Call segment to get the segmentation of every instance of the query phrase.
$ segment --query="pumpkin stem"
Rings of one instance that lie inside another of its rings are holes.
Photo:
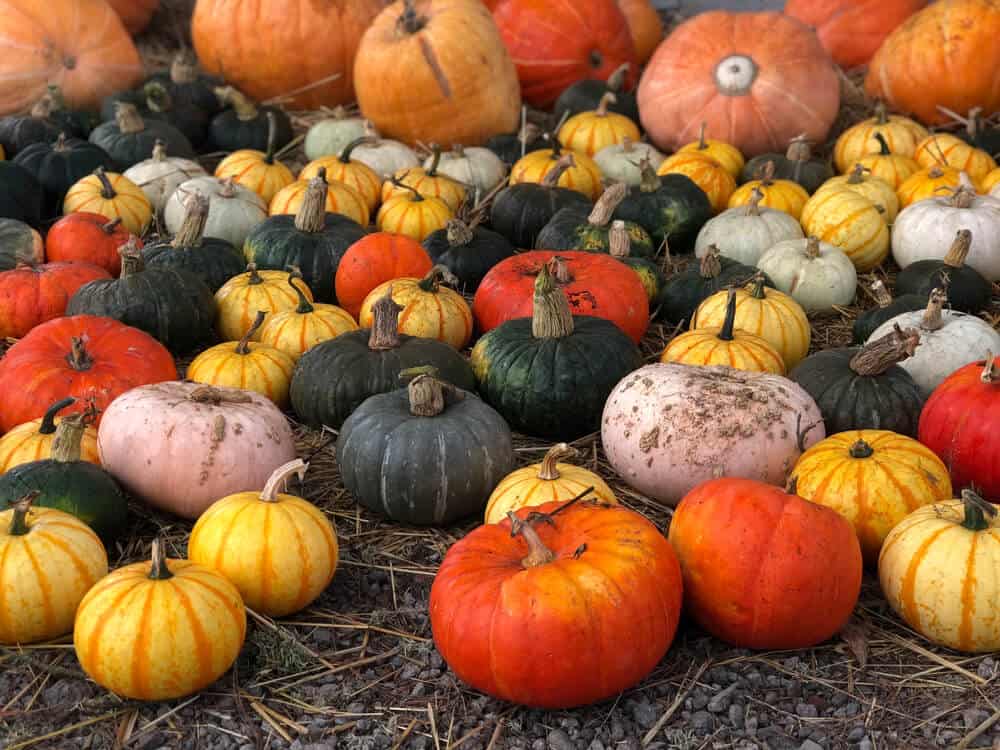
[[[863,183],[865,179],[865,173],[870,171],[870,169],[857,162],[853,168],[847,180],[847,184],[855,185]]]
[[[572,153],[560,155],[555,163],[544,176],[540,184],[545,187],[555,187],[564,172],[575,166],[575,160]]]
[[[45,92],[34,104],[29,112],[29,116],[33,118],[46,120],[51,116],[52,112],[57,110],[56,104],[50,92]]]
[[[859,438],[849,449],[849,454],[851,458],[858,459],[863,459],[871,457],[874,453],[874,449],[863,439]]]
[[[872,137],[879,143],[880,151],[880,156],[889,156],[891,153],[887,140],[881,132],[875,132]]]
[[[185,213],[180,227],[171,244],[174,249],[186,248],[196,248],[201,246],[210,206],[209,199],[198,191],[192,191],[185,199]]]
[[[258,272],[257,265],[252,262],[247,265],[248,280],[247,281],[248,285],[258,285],[263,283],[263,279]]]
[[[762,272],[757,272],[751,280],[752,287],[749,295],[755,299],[766,299],[766,294],[765,290],[766,278]]]
[[[518,518],[514,512],[510,511],[506,515],[510,519],[512,536],[520,535],[525,541],[530,553],[521,561],[524,568],[528,569],[551,563],[556,560],[556,556],[542,541],[537,532],[531,524]]]
[[[651,161],[647,156],[643,156],[640,160],[639,166],[640,170],[640,192],[645,193],[654,192],[659,189],[661,182],[660,178],[653,166]]]
[[[167,580],[173,577],[168,567],[162,542],[160,538],[155,538],[152,543],[151,550],[151,568],[148,577],[151,580]]]
[[[401,175],[393,175],[390,179],[391,184],[400,189],[407,191],[411,193],[410,202],[421,202],[425,200],[424,196],[415,188],[409,185],[404,182],[409,175],[409,169]]]
[[[786,159],[790,161],[801,162],[808,162],[812,156],[810,145],[805,134],[800,134],[790,140],[789,145],[786,151]]]
[[[218,197],[226,199],[232,199],[236,197],[237,193],[237,183],[232,175],[221,180],[221,184],[219,192],[217,193]]]
[[[138,246],[137,238],[133,235],[130,235],[129,240],[118,248],[118,253],[121,259],[121,265],[120,278],[125,278],[136,273],[141,272],[145,270],[145,266],[141,251]]]
[[[820,242],[818,238],[814,236],[807,237],[807,244],[805,250],[806,257],[810,259],[815,259],[820,257]]]
[[[63,463],[80,461],[82,440],[86,429],[85,415],[79,413],[68,416],[61,420],[56,430],[50,454],[50,459]]]
[[[932,290],[929,296],[929,300],[920,324],[920,328],[927,331],[935,331],[940,329],[944,324],[942,317],[943,304],[948,300],[946,290],[939,287]]]
[[[969,186],[963,184],[953,189],[949,201],[949,205],[956,208],[963,209],[967,209],[972,206],[976,198],[975,190]]]
[[[263,162],[269,165],[273,165],[275,161],[275,156],[277,137],[277,121],[274,112],[270,111],[265,111],[265,117],[268,125],[266,147]]]
[[[156,139],[153,148],[151,156],[151,161],[158,163],[162,163],[166,161],[167,157],[166,144],[160,139]]]
[[[69,150],[67,143],[66,132],[60,132],[55,143],[53,144],[52,149],[54,152],[61,153]]]
[[[609,234],[609,254],[613,257],[621,259],[629,257],[631,250],[631,239],[626,228],[624,220],[615,220],[612,224]]]
[[[881,280],[877,279],[871,284],[871,289],[876,302],[880,308],[885,308],[893,302],[891,295]]]
[[[415,5],[415,0],[404,0],[404,8],[403,12],[397,21],[397,29],[405,34],[414,34],[418,32],[426,26],[427,19],[417,13]]]
[[[372,304],[372,325],[369,338],[368,346],[370,350],[376,351],[396,349],[400,344],[398,329],[398,318],[404,307],[395,302],[392,296],[393,287],[391,283],[387,288],[385,294]]]
[[[71,340],[71,350],[66,359],[69,365],[75,370],[80,372],[89,370],[93,365],[93,360],[89,353],[86,349],[83,337],[73,337]]]
[[[722,268],[720,257],[721,252],[717,245],[713,243],[707,248],[706,253],[701,259],[699,267],[699,275],[704,279],[712,279],[717,277],[721,274]]]
[[[471,243],[475,237],[473,229],[459,218],[453,218],[448,220],[446,227],[447,240],[450,247],[456,247],[465,246]]]
[[[441,148],[438,144],[430,144],[431,154],[431,161],[430,165],[425,172],[426,176],[434,178],[438,176],[438,169],[442,153]]]
[[[249,121],[257,118],[259,112],[256,103],[242,92],[232,86],[223,86],[214,88],[214,92],[221,103],[225,106],[230,106],[236,114],[238,119],[242,121]]]
[[[99,166],[93,173],[98,179],[101,184],[101,197],[105,200],[109,201],[113,200],[118,196],[103,167]]]
[[[600,117],[607,117],[608,113],[608,107],[612,104],[617,103],[617,98],[613,92],[609,91],[603,94],[594,113],[595,116]]]
[[[126,102],[117,102],[115,105],[115,118],[118,128],[122,134],[132,134],[144,131],[145,127],[144,121],[134,104]]]
[[[276,502],[279,488],[293,475],[297,475],[300,482],[304,479],[304,476],[308,468],[308,464],[298,458],[281,465],[272,472],[259,496],[260,500],[266,502]]]
[[[539,470],[537,474],[538,479],[550,481],[559,479],[561,475],[557,468],[557,464],[561,459],[572,458],[577,456],[579,452],[574,448],[570,447],[567,443],[563,442],[554,445],[548,450],[539,466]]]
[[[351,155],[356,148],[362,145],[375,145],[376,139],[370,135],[364,135],[348,143],[341,152],[338,158],[341,163],[346,164],[351,163]]]
[[[887,109],[884,102],[881,99],[875,102],[874,114],[875,124],[882,126],[888,124],[889,120]]]
[[[455,401],[464,399],[464,393],[453,385],[437,378],[437,369],[431,365],[406,369],[399,373],[400,379],[409,380],[407,388],[410,411],[413,416],[433,417],[442,413],[446,407],[448,395]]]
[[[567,264],[563,257],[556,255],[551,258],[547,265],[557,284],[567,285],[573,280]]]
[[[595,227],[603,227],[607,225],[616,209],[626,196],[628,191],[628,186],[622,182],[615,182],[608,186],[599,197],[588,217],[588,223]]]
[[[880,339],[870,342],[860,349],[850,360],[849,367],[857,374],[863,376],[875,376],[883,374],[894,365],[913,355],[916,348],[920,342],[920,335],[916,329],[910,328],[903,330],[895,323],[894,330]]]
[[[722,341],[734,341],[734,330],[737,301],[736,296],[737,294],[735,286],[731,286],[728,291],[726,313],[722,327],[718,333],[717,338]]]
[[[418,282],[418,286],[422,291],[435,294],[439,292],[441,283],[444,283],[450,286],[455,286],[459,283],[457,279],[446,266],[438,264],[432,267],[428,273]]]
[[[990,519],[997,517],[997,507],[988,502],[972,489],[966,489],[961,492],[961,498],[964,509],[964,517],[961,525],[965,528],[975,532],[983,531],[990,528]]]
[[[991,351],[988,351],[986,359],[984,363],[984,368],[979,379],[985,384],[992,384],[997,378],[997,371],[996,361]]]
[[[11,504],[13,512],[8,532],[9,536],[22,536],[27,534],[30,530],[27,521],[28,514],[30,513],[32,504],[41,494],[41,490],[32,490]]]
[[[314,312],[314,307],[296,282],[302,280],[301,270],[296,266],[290,266],[290,273],[287,281],[298,297],[298,305],[295,311],[298,314],[308,314]]]
[[[67,397],[51,405],[44,414],[38,430],[38,434],[45,435],[56,433],[55,418],[59,412],[75,403],[76,399],[72,397]]]
[[[702,120],[699,130],[699,136],[697,144],[697,150],[705,150],[709,147],[706,140],[707,122]]]
[[[938,179],[944,176],[944,173],[940,165],[936,164],[927,169],[927,177],[934,179]],[[934,190],[952,190],[947,186],[939,186]]]
[[[171,82],[175,84],[190,84],[196,82],[198,75],[198,64],[194,55],[189,51],[185,50],[181,50],[172,59],[169,72]]]
[[[621,91],[624,86],[626,77],[630,68],[630,63],[626,62],[621,64],[614,70],[611,73],[606,80],[607,87],[612,91],[617,92]]]
[[[167,89],[161,84],[154,81],[146,84],[143,88],[143,93],[146,98],[146,106],[150,111],[160,113],[170,112],[173,108],[173,101]]]
[[[746,207],[745,216],[760,216],[760,203],[764,198],[764,193],[760,189],[760,187],[755,185],[752,190],[750,198]]]
[[[574,322],[569,303],[562,289],[556,285],[556,281],[546,264],[542,266],[535,281],[532,321],[532,334],[534,338],[562,338],[572,334],[574,329]]]
[[[250,342],[261,326],[266,318],[267,312],[262,310],[258,310],[254,320],[250,328],[245,332],[243,336],[237,344],[235,352],[240,355],[247,355],[251,353]]]
[[[775,169],[775,165],[773,161],[769,160],[758,170],[757,176],[761,186],[767,187],[772,185],[774,181]]]
[[[316,234],[324,231],[326,220],[326,203],[328,192],[328,183],[326,177],[326,167],[320,167],[316,175],[309,180],[301,203],[295,216],[294,225],[298,230],[309,234]]]
[[[971,247],[972,235],[971,231],[967,229],[962,229],[957,231],[955,239],[944,258],[943,263],[952,268],[962,268],[964,264]]]

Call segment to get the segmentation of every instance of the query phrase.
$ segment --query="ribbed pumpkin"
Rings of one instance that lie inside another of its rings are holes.
[[[883,541],[894,526],[918,508],[952,498],[952,488],[947,468],[932,451],[912,438],[884,430],[852,430],[831,435],[808,449],[798,460],[789,478],[790,485],[800,497],[830,508],[851,522],[858,536],[865,562],[870,565],[876,564]]]
[[[296,309],[298,305],[298,293],[288,287],[289,273],[281,271],[259,271],[254,263],[250,263],[247,272],[231,279],[215,293],[215,303],[217,310],[216,329],[221,339],[231,341],[239,341],[253,324],[258,311],[262,310],[269,314]],[[300,290],[311,303],[313,296],[307,286]]]
[[[120,218],[125,229],[134,234],[141,235],[152,219],[152,206],[142,189],[121,174],[107,173],[99,167],[93,175],[86,177],[78,182],[67,192],[63,205],[64,213],[86,212],[99,214],[109,220]]]
[[[912,119],[899,115],[889,115],[883,102],[876,103],[874,116],[850,127],[839,136],[835,144],[833,158],[838,171],[843,174],[849,172],[861,158],[871,154],[878,154],[884,152],[878,136],[884,139],[886,151],[902,156],[912,158],[919,143],[929,135],[928,130]]]
[[[588,214],[574,207],[561,208],[540,231],[535,243],[536,248],[551,250],[576,250],[607,253],[611,251],[612,216],[629,191],[625,183],[614,183],[607,187]],[[631,254],[648,258],[655,256],[657,250],[648,232],[640,225],[634,222],[620,222],[629,238]]]
[[[662,175],[674,173],[686,175],[705,192],[711,203],[714,212],[718,213],[726,209],[733,193],[736,189],[736,181],[728,171],[716,160],[699,152],[680,152],[665,159],[657,169],[657,174]]]
[[[564,442],[551,446],[542,461],[513,471],[498,484],[489,497],[484,516],[484,524],[502,523],[510,512],[516,512],[522,508],[538,506],[553,502],[567,502],[592,487],[588,496],[605,505],[617,505],[618,501],[613,491],[598,474],[564,460],[579,456],[579,452]]]
[[[444,266],[436,265],[422,278],[403,277],[385,282],[372,290],[362,303],[358,324],[363,328],[371,328],[373,324],[372,308],[376,301],[387,294],[403,308],[398,318],[398,329],[400,333],[417,337],[430,338],[445,342],[460,350],[465,348],[471,339],[473,328],[472,312],[462,296],[451,289],[443,287],[442,283],[457,285],[458,281]]]
[[[852,191],[821,191],[812,197],[802,209],[801,221],[806,234],[843,250],[861,273],[877,267],[889,254],[889,232],[885,217],[879,211],[875,204],[863,196]]]
[[[152,156],[156,142],[163,142],[170,154],[192,160],[197,156],[188,138],[178,129],[164,120],[149,118],[144,119],[133,104],[120,101],[116,106],[115,117],[103,123],[93,130],[89,137],[90,142],[104,149],[110,157],[122,171]]]
[[[217,166],[214,175],[220,179],[233,178],[235,182],[255,192],[268,205],[278,192],[295,181],[295,177],[289,168],[275,157],[277,127],[274,112],[265,112],[269,126],[267,149],[263,151],[252,149],[240,149],[226,156]]]
[[[897,195],[900,206],[903,210],[914,203],[931,198],[946,197],[952,189],[957,188],[962,184],[962,173],[952,167],[933,165],[913,173],[897,188]]]
[[[11,646],[53,639],[71,632],[77,607],[87,592],[108,572],[108,561],[104,547],[96,535],[86,524],[67,513],[54,509],[30,507],[35,494],[26,492],[12,508],[0,511],[0,587],[4,601],[4,617],[0,619],[0,644]]]
[[[328,183],[325,204],[326,211],[343,215],[363,226],[367,226],[371,217],[366,200],[358,191],[343,183],[334,181]],[[296,215],[304,202],[310,181],[305,179],[298,179],[277,192],[269,203],[268,212],[270,216],[286,214]]]
[[[707,122],[701,124],[698,140],[684,145],[678,149],[677,153],[695,152],[713,159],[727,170],[734,178],[738,179],[745,165],[745,160],[742,153],[733,145],[725,141],[706,138],[705,134],[707,127]]]
[[[558,178],[557,185],[579,192],[591,200],[596,200],[602,191],[600,169],[588,155],[572,151],[573,158],[568,168],[564,170]],[[509,179],[510,185],[527,182],[536,183],[543,183],[545,176],[558,165],[562,152],[558,142],[554,142],[553,147],[532,152],[525,155],[513,165]]]
[[[702,366],[724,365],[736,369],[785,375],[785,364],[779,352],[766,340],[756,335],[734,330],[736,311],[736,288],[729,288],[726,315],[721,328],[694,329],[678,336],[671,341],[660,356],[660,362]]]
[[[755,179],[762,168],[769,162],[773,163],[775,177],[792,181],[800,185],[809,193],[814,193],[822,183],[835,175],[827,159],[813,156],[809,141],[805,136],[799,135],[789,141],[786,151],[779,153],[775,152],[762,154],[751,159],[745,165],[741,175],[743,182]]]
[[[455,275],[459,282],[459,290],[468,293],[474,293],[483,278],[493,266],[514,254],[514,247],[507,239],[498,233],[478,225],[468,224],[457,218],[452,218],[444,229],[431,233],[422,244],[433,262],[444,266]]]
[[[124,172],[124,176],[143,189],[153,208],[154,213],[162,213],[167,205],[168,200],[178,187],[189,180],[208,175],[200,163],[185,158],[168,155],[165,144],[161,141],[156,141],[150,157],[131,166]]]
[[[942,260],[924,259],[909,264],[896,276],[896,295],[922,295],[926,300],[936,287],[946,289],[948,302],[954,310],[975,313],[985,309],[989,304],[993,288],[992,284],[973,268],[965,264],[972,242],[972,233],[967,229],[962,229],[957,232],[953,243]]]
[[[334,577],[339,558],[339,551],[335,530],[325,514],[305,499],[278,491],[292,475],[304,476],[307,466],[300,458],[276,468],[262,491],[237,493],[218,500],[202,514],[192,530],[188,546],[189,559],[193,562],[217,571],[236,586],[247,607],[271,617],[283,617],[305,608],[323,592]]]
[[[1000,166],[984,176],[980,182],[980,188],[983,193],[989,195],[1000,182]]]
[[[437,198],[446,204],[452,212],[457,211],[459,207],[466,199],[467,192],[464,186],[452,178],[437,172],[442,150],[435,145],[432,150],[432,160],[427,168],[421,167],[405,168],[395,173],[391,179],[382,184],[380,197],[383,203],[395,197],[408,195],[411,190],[415,190],[420,196]]]
[[[755,191],[759,191],[763,195],[759,200],[759,206],[786,212],[797,220],[801,218],[802,211],[809,198],[809,194],[798,184],[789,180],[773,179],[773,167],[765,167],[761,179],[755,180],[745,183],[736,189],[731,195],[728,202],[728,207],[733,208],[739,206],[749,205],[755,196]]]
[[[38,325],[65,314],[68,301],[79,288],[95,280],[112,278],[107,271],[100,267],[87,263],[49,263],[36,266],[19,266],[13,270],[0,272],[0,338],[21,338]]]
[[[221,574],[186,560],[166,558],[159,539],[153,541],[152,562],[135,563],[116,570],[91,589],[78,607],[74,627],[74,644],[81,667],[96,683],[121,696],[144,701],[164,701],[182,697],[207,687],[229,669],[242,647],[246,629],[246,613],[239,591]]]
[[[351,158],[352,151],[359,146],[374,141],[371,137],[364,136],[348,143],[337,155],[323,156],[315,159],[305,166],[300,173],[298,179],[309,180],[316,176],[321,168],[325,169],[327,179],[345,184],[355,189],[366,201],[369,211],[375,211],[381,199],[382,179],[373,169],[363,162]]]
[[[38,231],[27,224],[16,219],[0,218],[0,271],[11,270],[22,263],[32,265],[44,262],[46,255],[46,248],[41,236]],[[53,261],[62,260],[59,258],[49,258]],[[52,228],[48,235],[51,242]]]
[[[290,118],[282,109],[268,105],[260,105],[244,93],[230,85],[215,88],[215,93],[220,103],[226,104],[226,108],[214,116],[208,124],[208,144],[215,151],[232,152],[245,149],[266,151],[272,141],[274,148],[282,149],[292,141],[294,135]]]
[[[384,201],[379,209],[375,222],[379,231],[403,235],[417,241],[421,242],[434,231],[444,228],[454,215],[454,211],[443,200],[433,197],[425,197],[415,190],[394,179],[393,184],[404,187],[405,192],[391,197]]]
[[[316,345],[358,328],[357,324],[351,315],[341,308],[331,304],[311,303],[300,286],[302,276],[293,270],[288,279],[288,283],[295,291],[299,299],[299,304],[295,309],[270,314],[265,319],[258,336],[260,342],[284,352],[297,362],[301,355]]]
[[[759,274],[744,289],[736,291],[734,330],[746,332],[764,339],[781,355],[787,369],[791,370],[807,355],[811,338],[811,329],[803,309],[793,298],[774,289],[765,288],[766,276]],[[721,328],[725,321],[729,304],[729,292],[717,292],[703,301],[698,307],[691,320],[691,329]]]
[[[44,211],[47,218],[61,215],[64,197],[69,188],[99,167],[114,169],[114,162],[102,148],[86,141],[67,137],[61,132],[54,142],[33,143],[19,151],[14,162],[34,175],[44,190]]]
[[[353,316],[358,316],[365,299],[373,289],[386,281],[403,277],[421,277],[430,271],[433,264],[424,248],[416,241],[409,237],[388,232],[377,232],[366,236],[347,249],[336,271],[335,286],[337,303]]]
[[[53,403],[42,417],[16,426],[0,438],[0,475],[18,465],[49,458],[53,448],[57,426],[61,420],[57,413],[77,402],[75,398],[69,397]],[[87,425],[82,435],[80,446],[80,459],[99,465],[100,460],[97,448],[97,429],[91,425]]]
[[[920,167],[911,157],[891,151],[887,141],[877,130],[872,136],[879,145],[879,151],[858,158],[855,162],[869,171],[873,177],[882,179],[895,189],[899,188],[908,177],[919,171]]]
[[[608,106],[615,101],[615,95],[609,92],[603,95],[597,108],[589,112],[582,112],[569,117],[559,130],[557,136],[559,141],[564,148],[593,157],[599,151],[608,146],[622,143],[625,139],[638,140],[641,136],[638,126],[626,116],[608,110]]]
[[[928,136],[917,145],[913,158],[922,167],[927,168],[935,165],[946,166],[969,175],[973,182],[978,184],[988,173],[997,168],[997,164],[989,153],[971,145],[957,136],[947,133],[935,133]]]
[[[817,192],[831,190],[848,190],[868,199],[879,208],[882,215],[888,224],[892,224],[900,208],[900,203],[895,190],[882,179],[871,176],[866,169],[859,164],[855,164],[854,168],[849,174],[831,178],[822,184]]]
[[[117,249],[130,240],[130,232],[122,226],[121,218],[110,220],[101,215],[87,212],[77,212],[65,216],[50,227],[46,237],[45,252],[50,262],[82,262],[100,266],[113,276],[117,276],[120,272],[121,259]],[[137,240],[138,247],[142,247],[142,242]]]
[[[181,184],[168,199],[164,211],[164,223],[171,233],[176,234],[180,231],[186,212],[186,199],[193,193],[200,193],[209,199],[209,212],[204,232],[207,237],[224,239],[240,250],[251,231],[267,217],[267,206],[255,192],[236,183],[233,178],[220,179],[213,176],[204,176],[190,179]]]

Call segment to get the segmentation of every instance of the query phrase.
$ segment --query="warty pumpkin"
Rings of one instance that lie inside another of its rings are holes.
[[[887,141],[880,132],[876,131],[872,136],[880,146],[878,151],[860,157],[856,160],[856,164],[869,171],[872,176],[883,180],[896,190],[912,175],[920,170],[920,165],[910,157],[891,151]]]
[[[319,174],[320,167],[325,169],[326,178],[352,187],[365,199],[369,212],[375,211],[381,199],[382,179],[373,169],[363,162],[350,158],[354,149],[373,140],[368,135],[350,141],[338,154],[316,158],[304,167],[297,178],[303,180],[311,179]]]
[[[678,153],[666,158],[657,169],[657,175],[680,174],[688,176],[708,197],[715,214],[725,210],[732,195],[736,188],[736,181],[728,171],[716,160],[699,152],[691,151]]]
[[[921,295],[927,298],[934,289],[940,287],[946,290],[948,302],[953,309],[973,313],[979,312],[988,306],[992,295],[993,285],[973,268],[964,264],[972,245],[972,233],[967,229],[961,229],[956,233],[954,242],[942,259],[925,259],[909,264],[896,275],[895,286],[897,295]]]
[[[313,346],[359,328],[352,316],[341,308],[331,304],[311,303],[301,287],[302,274],[294,270],[288,277],[288,283],[298,296],[298,305],[295,309],[269,314],[265,319],[258,336],[260,342],[288,354],[295,362]]]
[[[713,248],[724,257],[753,266],[769,248],[781,242],[800,239],[804,237],[801,225],[792,215],[784,211],[759,206],[765,195],[758,189],[752,195],[749,203],[745,206],[737,206],[726,210],[706,222],[698,233],[694,248],[696,257],[701,258]]]
[[[555,184],[579,192],[591,200],[596,200],[602,191],[600,169],[588,155],[573,151],[569,155],[573,158],[568,162],[561,162],[562,148],[558,141],[553,141],[552,147],[526,154],[513,165],[508,182],[512,185],[525,182],[543,183],[548,173],[556,170],[563,164],[569,164],[558,176]]]
[[[863,196],[852,191],[822,191],[811,198],[802,209],[801,222],[806,234],[841,249],[860,272],[870,271],[881,263],[889,254],[890,237],[886,219],[873,202]]]
[[[64,200],[63,209],[64,213],[85,212],[99,214],[108,220],[121,219],[123,227],[133,234],[141,235],[152,220],[152,206],[142,189],[121,174],[106,172],[100,166],[93,174],[80,180],[69,189]]]
[[[894,222],[900,208],[900,202],[896,192],[888,183],[881,179],[873,176],[861,164],[856,164],[849,174],[831,178],[822,184],[816,192],[838,190],[844,190],[855,193],[869,200],[877,207],[889,226]]]
[[[854,300],[857,287],[857,272],[849,257],[839,248],[819,241],[815,236],[805,239],[780,242],[768,249],[760,258],[757,264],[775,283],[776,288],[792,297],[808,312],[818,311],[831,312],[837,308],[850,305]]]
[[[163,212],[169,199],[175,190],[190,179],[207,176],[207,172],[196,161],[176,156],[168,156],[165,144],[159,140],[154,144],[151,157],[129,167],[123,174],[143,190],[152,205],[154,212],[158,214]]]
[[[248,149],[265,152],[269,149],[282,149],[293,140],[293,132],[290,117],[278,107],[259,105],[245,94],[231,85],[215,88],[216,97],[228,107],[214,116],[209,124],[208,143],[213,150],[231,152]]]
[[[371,217],[366,200],[361,193],[344,183],[329,180],[326,184],[325,212],[339,214],[364,227],[368,226]],[[268,206],[269,216],[284,215],[296,215],[304,202],[310,185],[310,180],[300,179],[291,183],[276,193]],[[317,172],[318,177],[321,172],[325,182],[325,170],[321,167]]]
[[[836,140],[833,155],[834,163],[841,175],[847,173],[857,164],[858,160],[870,154],[890,153],[912,158],[919,143],[929,135],[928,130],[912,119],[901,115],[889,114],[883,102],[876,102],[874,117],[858,123],[845,130]]]
[[[295,181],[293,173],[286,165],[276,158],[278,125],[275,113],[269,111],[264,114],[268,122],[268,132],[266,150],[242,149],[235,151],[224,158],[217,166],[214,175],[220,179],[233,178],[235,182],[253,191],[268,205],[278,191]]]
[[[615,101],[615,94],[608,92],[602,96],[597,108],[589,112],[582,112],[569,117],[559,130],[557,136],[563,147],[591,157],[607,146],[621,143],[626,137],[637,141],[641,136],[638,126],[626,116],[608,110],[609,104]]]
[[[355,317],[359,316],[364,300],[372,290],[384,282],[401,277],[422,277],[431,270],[433,264],[427,252],[416,240],[403,235],[386,232],[375,232],[360,239],[348,248],[336,270],[335,287],[337,303]]]
[[[13,270],[0,272],[0,338],[21,338],[34,328],[47,321],[64,315],[70,298],[84,285],[95,280],[112,278],[104,268],[86,263],[48,263],[35,266],[22,265]]]
[[[58,424],[61,420],[57,413],[76,403],[76,398],[68,397],[53,403],[41,417],[16,426],[0,438],[0,475],[18,465],[49,458],[51,454]],[[80,459],[99,465],[100,461],[96,440],[96,428],[88,424],[84,429],[80,445]]]
[[[41,236],[38,231],[27,224],[16,219],[0,218],[0,271],[11,270],[22,264],[33,265],[44,262],[46,255],[46,248]],[[48,237],[51,242],[53,228],[49,230]],[[52,261],[59,261],[61,258],[51,258]]]
[[[298,305],[299,291],[312,303],[314,297],[306,285],[299,290],[293,291],[288,286],[289,272],[273,270],[259,271],[254,263],[249,263],[247,272],[232,278],[215,293],[215,304],[217,311],[216,328],[221,340],[239,341],[253,324],[258,311],[262,310],[269,314],[296,309]]]
[[[731,193],[728,204],[729,208],[748,205],[755,199],[755,192],[759,192],[764,196],[757,199],[760,206],[786,212],[798,221],[801,217],[802,211],[810,196],[801,185],[790,180],[774,179],[774,164],[768,161],[759,174],[759,178],[745,183]]]
[[[412,189],[422,196],[438,198],[447,205],[453,213],[466,201],[467,191],[465,187],[454,179],[438,172],[441,153],[440,147],[433,145],[429,167],[406,168],[395,173],[391,179],[381,185],[381,201],[385,202],[394,197],[405,195]]]

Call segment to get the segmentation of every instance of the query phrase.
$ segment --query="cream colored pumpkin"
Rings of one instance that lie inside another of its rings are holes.
[[[180,230],[186,210],[186,199],[192,193],[200,193],[209,199],[209,213],[203,236],[223,239],[240,249],[250,232],[267,217],[267,207],[263,200],[253,191],[235,183],[231,178],[224,180],[209,176],[192,178],[181,184],[168,199],[164,212],[164,221],[171,234],[175,234]]]
[[[664,154],[650,144],[643,142],[636,142],[631,139],[624,139],[621,143],[610,145],[600,150],[594,155],[593,159],[600,169],[604,178],[611,182],[621,182],[631,186],[640,186],[642,179],[641,163],[647,159],[654,170],[658,168],[665,158]]]
[[[123,175],[141,188],[152,205],[154,212],[159,213],[164,210],[168,200],[178,187],[189,179],[207,176],[207,172],[195,161],[178,157],[169,157],[163,144],[158,142],[154,147],[151,158],[137,163],[125,171]]]
[[[854,265],[845,253],[837,247],[821,242],[813,236],[807,239],[785,241],[774,245],[763,254],[756,265],[771,278],[777,289],[788,294],[800,304],[807,312],[832,310],[836,306],[848,306],[854,301],[857,285],[857,273]]]
[[[383,180],[388,180],[396,173],[406,169],[418,167],[420,162],[415,152],[403,143],[393,140],[379,138],[376,130],[370,123],[366,123],[364,134],[373,138],[372,142],[359,145],[352,152],[352,157],[370,167]]]
[[[437,168],[439,174],[449,177],[467,187],[474,197],[478,194],[480,200],[506,179],[507,169],[503,161],[489,149],[482,147],[466,147],[456,144],[451,151],[441,153]],[[433,155],[424,160],[424,169],[430,169],[434,159]]]
[[[753,267],[765,251],[780,242],[805,238],[800,223],[791,215],[785,211],[759,206],[763,194],[756,190],[748,205],[731,208],[712,218],[700,230],[695,243],[695,253],[698,258],[704,257],[711,246],[717,247],[721,255]]]
[[[339,155],[348,144],[368,134],[366,127],[366,122],[363,118],[349,116],[346,109],[342,105],[333,109],[332,116],[317,122],[310,127],[306,134],[303,145],[304,154],[308,160],[312,161],[322,157]]]
[[[853,263],[858,271],[865,272],[877,267],[888,255],[890,239],[887,222],[874,203],[861,195],[850,191],[820,191],[807,202],[802,211],[801,222],[806,233],[843,250]]]

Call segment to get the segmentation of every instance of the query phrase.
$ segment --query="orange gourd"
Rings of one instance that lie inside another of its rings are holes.
[[[833,159],[838,171],[843,174],[851,171],[859,159],[870,154],[877,154],[883,151],[881,143],[876,134],[880,135],[885,141],[887,152],[912,158],[918,144],[929,135],[928,131],[916,121],[906,117],[888,114],[883,103],[876,104],[874,116],[852,126],[843,132],[837,139],[834,150]]]
[[[341,260],[336,273],[335,283],[336,297],[341,307],[355,317],[359,314],[364,300],[374,288],[386,281],[403,277],[422,277],[430,271],[433,265],[430,257],[419,242],[409,237],[388,232],[376,232],[365,237],[349,247]]]
[[[869,171],[872,176],[881,179],[897,190],[909,177],[920,170],[920,165],[909,156],[892,152],[889,147],[887,138],[877,131],[872,136],[879,145],[879,152],[866,155],[857,159],[856,164]]]
[[[945,166],[935,165],[911,174],[898,188],[897,193],[900,209],[905,208],[918,201],[930,198],[946,196],[952,188],[957,188],[961,183],[961,174],[958,170]]]
[[[439,199],[446,204],[451,211],[455,212],[466,199],[466,188],[456,180],[446,175],[439,173],[438,168],[441,152],[439,147],[434,146],[432,159],[429,167],[408,167],[397,171],[391,179],[381,185],[381,199],[383,203],[395,197],[408,195],[413,191],[424,197],[431,197]]]
[[[709,139],[705,137],[706,124],[702,122],[698,140],[687,144],[678,149],[678,153],[694,152],[712,158],[726,169],[735,179],[739,179],[745,164],[745,160],[739,149],[723,141]]]
[[[256,193],[265,203],[269,203],[279,191],[295,181],[295,177],[287,166],[275,158],[276,117],[272,111],[265,112],[269,127],[267,151],[261,151],[253,149],[240,149],[230,154],[219,163],[213,175],[221,180],[231,178],[238,184]]]
[[[794,181],[773,178],[773,162],[767,162],[760,179],[747,182],[736,189],[731,195],[728,202],[728,208],[749,205],[756,199],[759,206],[783,211],[797,219],[801,218],[802,211],[810,197],[804,188]],[[758,190],[762,197],[754,198]]]
[[[370,214],[367,201],[358,191],[341,182],[330,180],[327,185],[327,194],[325,206],[327,212],[337,213],[352,219],[362,226],[367,226],[370,219]],[[310,180],[300,178],[278,191],[269,203],[268,212],[270,216],[286,214],[297,214],[306,195]]]
[[[973,146],[954,135],[947,133],[935,133],[925,138],[917,144],[913,157],[920,166],[926,168],[937,165],[950,167],[961,172],[968,174],[972,181],[977,184],[998,166],[989,153]]]

